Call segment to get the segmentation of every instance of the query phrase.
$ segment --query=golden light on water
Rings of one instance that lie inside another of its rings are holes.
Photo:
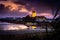
[[[32,26],[32,29],[38,28],[36,26]]]

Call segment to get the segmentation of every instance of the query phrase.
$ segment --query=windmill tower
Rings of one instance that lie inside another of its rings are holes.
[[[34,8],[32,8],[32,12],[31,17],[34,17],[32,18],[36,17],[36,13]]]

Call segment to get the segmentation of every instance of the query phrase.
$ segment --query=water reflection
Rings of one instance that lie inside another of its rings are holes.
[[[2,22],[0,22],[0,29],[3,30],[18,30],[27,29],[28,27],[22,24],[13,24]]]
[[[21,24],[16,24],[3,22],[0,22],[0,30],[27,30],[25,29],[30,30],[37,30],[44,31],[45,33],[46,29],[46,28],[41,27],[29,26],[29,27],[25,25]],[[48,27],[47,31],[48,29],[48,31],[55,30],[51,28],[53,27]]]

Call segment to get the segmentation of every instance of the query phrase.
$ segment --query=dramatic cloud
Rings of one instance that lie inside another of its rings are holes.
[[[4,9],[4,5],[2,4],[0,4],[0,12]]]
[[[23,1],[23,0],[3,0],[3,1],[0,1],[0,4],[2,4],[3,7],[2,8],[0,7],[0,10],[4,9],[4,11],[2,13],[0,13],[0,16],[2,17],[3,13],[4,12],[4,14],[5,16],[24,16],[28,14],[30,15],[32,14],[32,6],[35,10],[37,14],[37,16],[44,16],[48,18],[52,18],[54,16],[52,15],[52,11],[51,11],[52,9],[50,9],[50,7],[47,6],[48,6],[42,3],[40,4],[38,1],[36,2],[36,1],[31,2],[31,1],[27,1],[25,0]],[[49,14],[47,15],[47,14]],[[5,11],[5,12],[4,11]],[[45,13],[45,14],[44,14]],[[49,17],[48,16],[49,16]]]
[[[9,1],[0,1],[0,4],[2,4],[6,7],[8,7],[10,11],[14,11],[24,12],[28,12],[28,10],[23,6],[25,5],[17,4],[13,3],[15,2]],[[21,10],[22,11],[20,11],[20,10]]]

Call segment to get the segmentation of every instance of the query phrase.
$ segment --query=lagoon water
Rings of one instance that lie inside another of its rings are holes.
[[[4,22],[0,22],[0,30],[35,30],[46,31],[46,29],[41,27],[36,27],[36,29],[28,29],[31,28],[27,26],[22,24],[16,24]],[[51,31],[53,28],[48,27],[48,31]]]

